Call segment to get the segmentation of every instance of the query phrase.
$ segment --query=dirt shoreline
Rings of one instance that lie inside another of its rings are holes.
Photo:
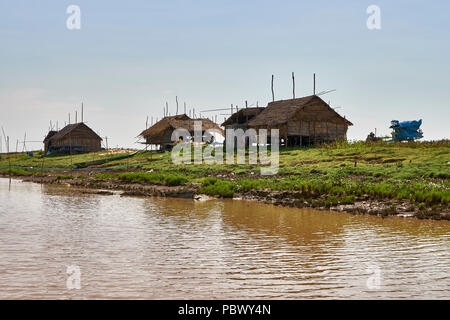
[[[304,200],[304,196],[301,192],[293,191],[253,190],[248,192],[237,194],[232,198],[236,200],[249,200],[261,202],[273,205],[300,208],[315,208],[321,210],[329,210],[337,212],[346,212],[352,214],[367,214],[381,217],[394,216],[406,218],[431,219],[434,220],[450,220],[450,209],[446,208],[443,212],[437,212],[425,213],[418,210],[410,210],[410,202],[391,199],[382,200],[372,199],[368,196],[364,196],[357,199],[354,204],[339,205],[328,208],[315,205],[312,201]],[[26,182],[32,182],[42,184],[73,186],[85,189],[88,194],[111,195],[115,193],[111,191],[121,191],[120,196],[168,197],[192,199],[200,200],[205,199],[213,199],[213,197],[207,196],[197,193],[198,186],[194,184],[190,184],[185,186],[167,186],[126,183],[114,180],[109,181],[105,181],[92,178],[86,175],[84,179],[69,179],[59,180],[53,175],[46,176],[12,176],[12,178]],[[326,199],[327,195],[322,195],[318,198]],[[8,175],[2,174],[0,177],[8,178]]]

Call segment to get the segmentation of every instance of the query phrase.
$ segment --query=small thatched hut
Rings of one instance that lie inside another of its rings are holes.
[[[195,121],[200,121],[202,125],[202,136],[206,130],[216,130],[223,135],[223,130],[219,126],[209,119],[192,119],[185,114],[180,115],[170,116],[165,117],[149,128],[143,131],[139,136],[144,138],[146,144],[159,146],[161,151],[170,150],[176,142],[171,141],[173,131],[177,129],[186,129],[193,138],[194,134],[194,125]]]
[[[102,138],[84,123],[69,124],[59,131],[50,131],[44,140],[44,145],[45,153],[68,152],[95,152],[101,150],[101,144]]]
[[[248,127],[256,129],[268,129],[268,134],[270,137],[270,129],[279,129],[280,138],[285,146],[307,145],[338,140],[346,140],[348,126],[354,125],[344,117],[340,116],[337,112],[318,96],[313,95],[305,97],[271,102],[268,106],[253,119],[249,122]]]

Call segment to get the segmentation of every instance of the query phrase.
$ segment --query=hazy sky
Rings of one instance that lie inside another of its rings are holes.
[[[348,139],[363,139],[376,127],[379,134],[389,134],[390,120],[422,120],[425,139],[450,138],[450,89],[450,4],[449,0],[421,1],[355,1],[263,1],[214,1],[124,1],[0,0],[0,123],[11,137],[11,149],[15,149],[16,139],[22,140],[26,131],[28,140],[42,141],[52,120],[62,127],[71,111],[72,117],[83,101],[85,106],[85,121],[103,137],[108,136],[110,146],[133,146],[137,136],[144,128],[147,115],[161,118],[165,101],[169,102],[171,114],[175,113],[175,95],[179,98],[181,111],[183,102],[197,110],[229,107],[231,103],[244,107],[244,100],[264,106],[271,100],[270,75],[275,74],[275,99],[288,99],[292,97],[291,72],[296,72],[296,97],[312,94],[312,73],[317,73],[317,90],[338,89],[322,97],[355,124],[348,131]],[[67,30],[67,7],[71,4],[81,7],[81,30]],[[381,30],[369,30],[366,25],[368,6],[373,4],[381,7]],[[43,148],[41,143],[29,143],[28,148]]]

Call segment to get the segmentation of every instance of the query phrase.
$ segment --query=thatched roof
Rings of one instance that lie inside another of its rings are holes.
[[[252,107],[250,108],[244,108],[238,111],[233,114],[223,123],[222,122],[222,126],[231,125],[231,124],[236,122],[238,117],[255,116],[257,115],[265,108],[261,107]]]
[[[164,132],[168,130],[174,130],[180,128],[186,129],[190,132],[194,132],[194,121],[202,121],[202,131],[214,129],[219,131],[223,136],[223,130],[216,124],[212,121],[208,119],[200,118],[202,119],[190,119],[187,115],[183,114],[184,115],[169,116],[165,117],[149,128],[143,131],[139,136],[146,138],[161,138]]]
[[[249,126],[272,126],[285,124],[297,114],[301,110],[305,107],[320,104],[328,107],[331,112],[333,112],[336,117],[344,122],[349,126],[354,125],[349,121],[341,116],[324,101],[319,97],[315,95],[300,98],[270,102],[266,108],[262,112],[249,122]]]
[[[90,138],[93,138],[102,140],[102,138],[84,123],[80,122],[82,123],[69,124],[59,131],[53,134],[52,135],[49,139],[50,140],[57,140],[62,139],[67,135],[75,130],[81,132],[90,136]],[[52,131],[46,136],[48,137]]]
[[[223,130],[215,123],[209,119],[205,118],[200,118],[196,119],[180,120],[175,120],[171,121],[171,125],[176,129],[180,128],[184,128],[190,132],[194,132],[194,126],[195,122],[200,121],[201,121],[202,127],[202,131],[210,130],[214,129],[218,131],[223,135]]]
[[[159,121],[149,128],[148,128],[140,133],[139,136],[145,137],[152,136],[156,135],[165,130],[169,127],[171,122],[174,120],[184,120],[191,119],[185,114],[181,114],[183,115],[168,116],[163,118]]]
[[[46,137],[45,137],[43,142],[45,143],[46,142],[58,132],[59,131],[49,131]]]

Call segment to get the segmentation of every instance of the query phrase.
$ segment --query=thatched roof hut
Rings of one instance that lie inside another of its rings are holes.
[[[69,124],[59,131],[50,131],[44,140],[44,145],[45,153],[62,152],[93,152],[101,150],[101,144],[102,138],[84,123],[82,121],[81,123]]]
[[[140,136],[144,138],[146,144],[155,145],[159,145],[162,150],[170,149],[174,143],[171,139],[173,131],[177,129],[186,129],[193,137],[194,133],[194,124],[196,121],[200,121],[202,126],[202,134],[207,130],[215,130],[219,132],[223,135],[223,130],[214,122],[208,119],[192,119],[183,113],[182,115],[169,116],[165,117],[149,128],[140,133]]]
[[[286,146],[301,145],[308,145],[322,142],[338,140],[345,140],[348,126],[354,125],[344,117],[340,115],[324,101],[315,95],[305,97],[272,102],[252,120],[248,124],[250,128],[261,129],[269,129],[268,134],[270,136],[270,129],[279,129],[280,137]]]
[[[234,113],[221,125],[226,128],[238,128],[247,129],[248,123],[251,120],[264,110],[264,108],[262,107],[253,107],[249,108],[244,108]]]

